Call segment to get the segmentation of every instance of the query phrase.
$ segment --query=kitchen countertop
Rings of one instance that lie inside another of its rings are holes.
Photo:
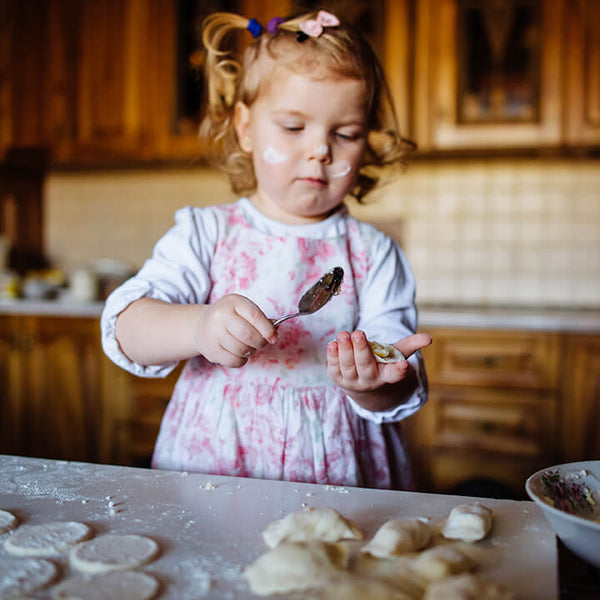
[[[576,309],[484,306],[430,305],[419,305],[419,325],[421,330],[434,327],[448,327],[490,329],[510,329],[588,333],[600,333],[600,309]],[[69,301],[33,300],[0,300],[0,314],[36,315],[70,317],[100,317],[104,304],[103,302],[84,303]]]
[[[0,299],[0,314],[29,315],[51,316],[58,317],[89,317],[93,318],[100,317],[104,304],[103,302],[80,302],[65,300],[52,300],[20,299],[16,300],[8,299]]]
[[[464,497],[407,492],[350,488],[194,474],[0,455],[0,508],[14,512],[24,524],[38,524],[62,520],[84,521],[98,533],[134,533],[153,537],[161,546],[161,556],[143,570],[156,576],[161,582],[161,599],[242,599],[252,597],[242,574],[242,570],[266,550],[260,534],[270,522],[304,507],[330,506],[358,523],[368,540],[387,519],[405,517],[428,517],[437,522],[446,517],[452,507],[466,501]],[[526,600],[550,600],[558,598],[557,540],[539,508],[531,501],[494,500],[480,499],[495,512],[491,535],[480,543],[465,545],[466,551],[476,554],[482,572],[491,579],[500,582]],[[72,575],[66,557],[53,558],[62,568],[62,580]],[[33,596],[39,599],[50,598],[47,590]],[[8,554],[0,545],[0,559]],[[11,533],[0,536],[0,544]],[[110,501],[116,509],[111,515]]]
[[[420,305],[419,310],[419,326],[423,330],[429,327],[456,327],[490,329],[509,329],[587,333],[600,333],[600,309],[582,309],[574,308],[570,309],[550,308],[483,306],[429,305]]]

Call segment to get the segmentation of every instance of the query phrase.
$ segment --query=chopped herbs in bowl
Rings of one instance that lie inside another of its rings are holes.
[[[554,507],[572,514],[592,514],[597,503],[587,481],[594,476],[585,470],[569,472],[562,476],[558,469],[552,469],[544,472],[541,477],[546,493],[546,500]],[[600,480],[596,481],[600,486]]]
[[[539,471],[528,478],[525,487],[529,496],[541,509],[557,535],[572,552],[596,567],[600,569],[600,461],[584,461],[553,466]]]

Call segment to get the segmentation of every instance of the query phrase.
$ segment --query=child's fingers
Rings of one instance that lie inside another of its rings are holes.
[[[432,343],[432,339],[430,335],[425,333],[417,333],[409,336],[398,341],[395,345],[402,353],[407,358],[415,352],[431,344]]]
[[[354,381],[358,377],[357,372],[354,353],[354,349],[351,337],[349,332],[344,331],[338,334],[337,342],[338,350],[338,359],[341,376],[348,381]]]
[[[360,379],[366,382],[374,382],[378,377],[378,367],[371,350],[364,332],[359,330],[353,332],[351,336],[354,352],[354,357],[357,373]]]
[[[277,331],[272,322],[262,311],[256,304],[246,297],[240,296],[240,300],[235,307],[235,312],[254,328],[261,338],[270,343],[274,343],[277,338]],[[250,344],[255,348],[259,348],[263,346],[262,339],[259,345]]]
[[[327,347],[327,365],[328,373],[332,380],[337,382],[341,381],[342,377],[339,364],[339,359],[338,346],[337,341],[331,341]]]
[[[379,365],[381,366],[381,377],[384,382],[392,384],[402,380],[406,378],[411,367],[407,360],[401,360],[397,362]]]

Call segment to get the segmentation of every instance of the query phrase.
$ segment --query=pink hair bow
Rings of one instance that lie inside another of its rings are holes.
[[[309,36],[314,37],[319,37],[322,33],[324,27],[334,27],[340,25],[340,21],[332,14],[324,10],[320,10],[315,19],[310,19],[305,21],[300,24],[300,30]]]

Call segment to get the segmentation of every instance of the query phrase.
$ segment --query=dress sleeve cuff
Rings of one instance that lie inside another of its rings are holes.
[[[364,408],[349,396],[347,398],[354,411],[362,418],[379,425],[385,423],[393,423],[401,421],[416,413],[425,403],[427,399],[427,384],[420,355],[417,353],[408,359],[416,370],[418,379],[418,386],[411,396],[404,402],[386,411],[372,411]]]
[[[144,297],[160,299],[166,301],[171,301],[168,297],[155,288],[150,288],[145,290],[131,289],[108,298],[101,316],[102,346],[105,353],[116,365],[137,376],[149,378],[164,378],[178,365],[177,361],[158,365],[143,366],[130,360],[123,352],[116,338],[116,325],[117,317],[134,301]]]

